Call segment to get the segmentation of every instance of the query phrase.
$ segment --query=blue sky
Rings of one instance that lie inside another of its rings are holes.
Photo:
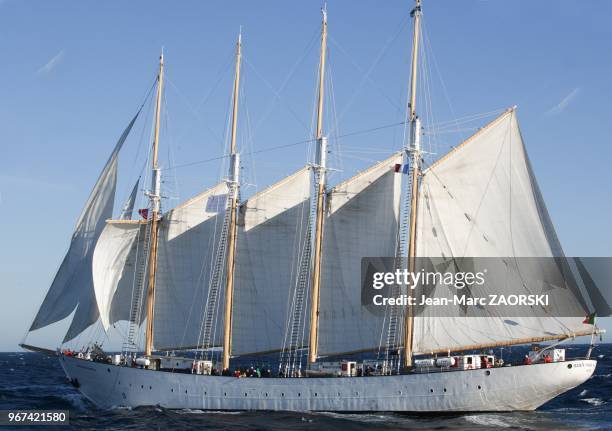
[[[239,26],[243,25],[244,41],[243,93],[239,134],[243,153],[298,142],[310,138],[317,62],[321,4],[317,1],[287,2],[279,1],[200,1],[62,2],[0,0],[0,50],[3,59],[0,71],[0,290],[4,299],[0,306],[0,350],[14,350],[29,324],[65,252],[77,216],[112,146],[142,101],[155,76],[160,48],[165,50],[168,80],[161,148],[163,168],[222,156],[232,76],[232,56]],[[543,194],[567,255],[608,256],[612,254],[611,212],[612,110],[612,56],[611,2],[541,1],[428,1],[424,3],[424,27],[428,47],[429,83],[418,102],[430,101],[432,115],[423,115],[425,121],[439,123],[460,117],[499,110],[517,104],[522,131]],[[409,75],[410,36],[409,13],[413,3],[405,0],[369,1],[330,0],[329,5],[330,75],[325,128],[333,136],[402,122]],[[331,181],[337,181],[400,147],[402,127],[392,127],[332,141],[332,162],[338,170]],[[308,160],[308,146],[303,144],[244,157],[247,195],[294,171]],[[210,162],[166,171],[166,206],[171,206],[214,184],[220,176],[220,162]],[[136,156],[139,146],[148,144],[149,128],[143,120],[134,130],[122,161],[118,200],[124,199],[143,165]],[[430,149],[441,154],[487,120],[483,119],[456,133],[437,136]]]

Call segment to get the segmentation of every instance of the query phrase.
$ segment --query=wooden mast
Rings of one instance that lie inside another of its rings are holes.
[[[236,140],[238,113],[241,55],[241,31],[238,37],[236,53],[235,76],[233,94],[233,102],[232,123],[230,147],[229,198],[230,222],[228,232],[228,251],[226,265],[226,283],[224,317],[223,351],[222,366],[224,370],[229,368],[231,352],[232,311],[233,307],[234,275],[236,242],[237,228],[237,212],[239,185],[239,155],[237,152]]]
[[[319,81],[317,115],[316,135],[317,145],[317,151],[315,171],[317,176],[316,191],[316,216],[314,238],[314,256],[312,278],[312,286],[309,343],[309,349],[308,362],[311,364],[316,362],[318,349],[318,331],[319,309],[322,241],[324,210],[326,157],[327,147],[327,138],[323,136],[322,130],[323,124],[324,88],[327,36],[327,14],[326,5],[322,10],[322,29],[320,58]]]
[[[150,249],[148,263],[149,272],[146,310],[147,314],[147,323],[145,335],[145,356],[151,356],[153,345],[154,313],[155,299],[155,287],[157,263],[158,239],[158,235],[160,207],[160,201],[161,197],[160,192],[161,183],[160,172],[158,166],[158,154],[160,121],[161,105],[163,88],[164,70],[164,61],[163,52],[160,56],[155,117],[155,126],[153,147],[152,168],[152,192],[149,193],[151,212],[149,219],[150,221]]]
[[[411,71],[411,80],[409,114],[410,136],[410,145],[408,152],[411,157],[412,171],[412,178],[409,233],[408,268],[408,272],[414,272],[415,267],[416,245],[416,218],[419,188],[420,168],[420,123],[416,114],[416,99],[420,26],[421,4],[421,0],[416,0],[416,4],[411,14],[414,20]],[[404,367],[412,367],[413,320],[414,321],[413,309],[412,305],[408,305],[405,321],[404,340]]]

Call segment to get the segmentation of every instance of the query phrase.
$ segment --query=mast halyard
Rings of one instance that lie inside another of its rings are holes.
[[[161,207],[160,203],[161,197],[160,191],[161,185],[161,180],[160,171],[158,167],[158,154],[160,123],[161,103],[162,99],[164,72],[164,61],[163,52],[160,56],[158,81],[156,105],[154,139],[153,146],[152,169],[152,191],[148,193],[150,201],[151,213],[149,226],[150,230],[150,250],[148,258],[148,285],[146,311],[147,313],[147,323],[145,335],[145,356],[151,356],[153,347],[154,312],[155,304],[155,286],[157,262],[159,218]]]
[[[416,114],[416,103],[418,60],[419,39],[420,31],[421,0],[416,0],[415,7],[411,13],[414,20],[411,71],[411,80],[409,114],[410,139],[409,146],[405,149],[407,159],[409,159],[411,164],[411,180],[409,233],[408,252],[408,272],[414,272],[415,268],[416,246],[416,224],[420,171],[420,160],[421,156],[420,145],[420,121]],[[404,354],[403,363],[404,367],[412,367],[413,322],[414,324],[413,305],[408,305],[405,318],[404,339]],[[401,256],[405,256],[405,250],[402,250]],[[413,289],[414,285],[409,287]]]
[[[240,76],[241,54],[241,31],[238,37],[236,51],[235,82],[234,80],[232,122],[230,149],[229,192],[229,201],[228,208],[230,212],[230,220],[228,232],[228,252],[226,264],[226,283],[224,317],[223,351],[222,366],[224,370],[229,368],[231,352],[232,313],[233,305],[234,275],[237,228],[237,209],[239,193],[239,174],[240,166],[236,143]]]
[[[317,361],[318,344],[319,303],[320,297],[321,262],[324,210],[327,140],[322,131],[323,125],[324,87],[327,38],[327,11],[326,4],[322,10],[322,29],[320,59],[319,81],[317,115],[316,136],[317,148],[315,166],[316,213],[314,239],[314,257],[312,275],[312,285],[308,361],[311,365]]]

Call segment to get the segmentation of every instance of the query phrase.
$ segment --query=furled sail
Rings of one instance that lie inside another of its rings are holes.
[[[98,312],[93,285],[91,266],[95,244],[105,225],[105,220],[112,216],[115,193],[117,174],[118,154],[138,116],[139,111],[124,130],[97,181],[78,220],[69,248],[46,296],[31,326],[30,332],[62,320],[75,311],[71,324],[62,342],[66,342],[74,338],[98,319]]]
[[[540,273],[541,268],[536,265],[517,267],[518,258],[563,256],[531,169],[521,136],[515,111],[510,109],[424,172],[418,206],[417,237],[417,256],[446,258],[485,257],[511,259],[526,284],[513,284],[513,288],[524,288],[526,293],[532,293],[534,286],[529,280],[540,280],[539,290],[549,290],[569,307],[578,307],[571,315],[576,316],[586,312],[579,296],[566,285],[558,286],[551,280],[566,277],[561,268],[555,273]],[[413,351],[423,353],[517,342],[590,330],[591,326],[582,323],[583,317],[555,317],[554,312],[546,316],[535,314],[509,318],[498,316],[465,317],[459,309],[441,315],[435,306],[421,309],[415,318]],[[450,293],[444,289],[436,289],[433,296],[444,296]]]
[[[215,255],[221,237],[225,210],[225,202],[228,191],[227,183],[220,183],[168,212],[163,216],[159,230],[155,307],[154,344],[156,349],[199,348],[205,308]],[[217,317],[217,330],[213,343],[218,345],[222,335],[223,316],[222,310]],[[223,302],[222,296],[218,300],[219,305]]]
[[[306,167],[253,196],[241,205],[238,222],[238,232],[235,273],[232,354],[241,354],[281,350],[288,318],[290,294],[295,287],[299,270],[298,261],[306,236],[311,188],[311,170]]]
[[[346,352],[375,349],[379,346],[383,320],[380,315],[373,313],[361,304],[361,257],[374,257],[393,256],[396,249],[400,191],[400,173],[395,173],[393,168],[396,163],[401,163],[401,155],[397,154],[333,188],[328,196],[328,209],[324,233],[319,330],[319,351],[321,355]]]

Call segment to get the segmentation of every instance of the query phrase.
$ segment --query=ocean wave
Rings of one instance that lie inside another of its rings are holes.
[[[498,415],[486,414],[481,414],[477,415],[468,415],[464,417],[467,421],[472,423],[478,425],[489,427],[510,428],[514,427],[514,425],[503,420],[502,416]]]
[[[75,408],[80,411],[85,411],[89,410],[88,402],[84,396],[79,393],[64,393],[58,397],[67,402]]]

